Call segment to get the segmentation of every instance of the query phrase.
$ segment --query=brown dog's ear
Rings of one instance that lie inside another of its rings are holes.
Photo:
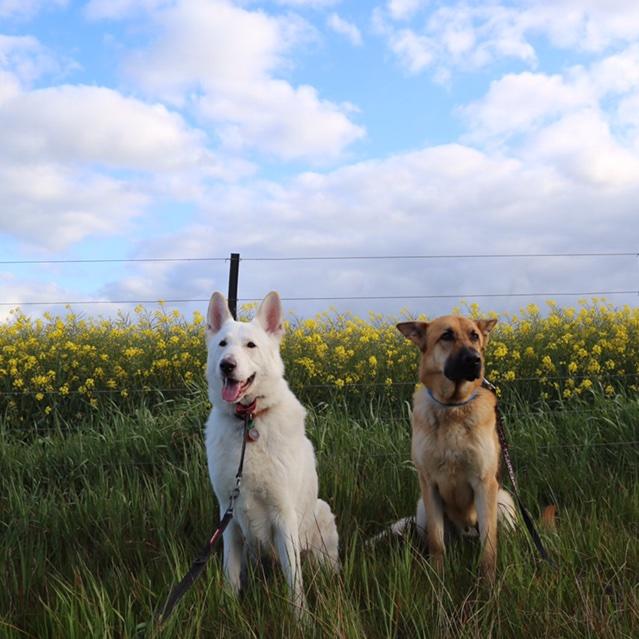
[[[484,337],[484,347],[488,342],[489,334],[492,330],[496,324],[498,320],[494,318],[489,319],[481,319],[476,321],[477,325]]]
[[[407,338],[412,341],[423,351],[426,349],[426,337],[428,322],[414,321],[409,322],[401,322],[396,325],[397,329]]]

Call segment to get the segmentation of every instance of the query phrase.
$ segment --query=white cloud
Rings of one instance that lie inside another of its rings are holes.
[[[33,16],[44,9],[53,8],[62,8],[67,6],[69,0],[0,0],[0,17],[11,18],[28,18]]]
[[[613,0],[609,3],[598,0],[561,0],[551,3],[538,0],[527,7],[523,2],[518,19],[522,29],[531,33],[540,32],[546,34],[553,44],[562,48],[575,48],[595,52],[600,52],[615,44],[630,43],[639,36],[639,5],[633,0]]]
[[[342,0],[276,0],[277,4],[285,6],[290,6],[298,8],[306,7],[315,8],[324,8],[333,6],[339,4]]]
[[[233,148],[247,146],[286,159],[326,160],[338,156],[348,144],[363,136],[364,130],[349,120],[350,107],[320,98],[312,87],[304,86],[295,87],[275,75],[287,66],[289,52],[302,39],[308,39],[311,32],[308,24],[293,16],[273,17],[261,11],[250,11],[221,0],[210,2],[192,0],[159,12],[155,16],[160,35],[150,47],[131,56],[126,67],[131,76],[151,94],[182,106],[191,104],[201,109],[199,113],[220,128],[222,140]]]
[[[3,203],[0,219],[0,231],[34,244],[60,249],[80,241],[90,235],[126,232],[129,222],[142,213],[154,197],[191,199],[200,197],[203,183],[212,178],[229,178],[246,171],[247,167],[235,161],[226,162],[206,150],[204,134],[187,126],[183,119],[160,105],[147,104],[105,88],[89,86],[60,86],[29,91],[16,90],[0,103],[0,130],[4,131],[0,155],[0,199]]]
[[[327,23],[330,28],[337,33],[344,36],[355,46],[361,46],[363,41],[361,33],[357,26],[340,17],[337,13],[333,12],[328,18]]]
[[[60,65],[53,55],[35,38],[31,36],[12,36],[0,34],[0,69],[9,74],[20,84],[28,85],[45,74],[60,71]]]
[[[639,93],[639,46],[631,45],[627,49],[596,61],[590,67],[576,66],[552,75],[528,72],[508,74],[492,82],[486,96],[458,110],[469,125],[469,133],[464,139],[479,143],[525,145],[532,135],[565,119],[564,125],[572,130],[576,122],[591,122],[594,128],[592,137],[584,130],[580,133],[593,143],[602,142],[606,148],[605,157],[611,153],[613,138],[617,137],[617,144],[622,146],[630,144],[630,152],[635,153],[639,148],[631,146],[639,133],[636,129],[638,119],[633,116],[634,96]],[[584,145],[587,140],[577,139],[576,146]],[[573,120],[565,118],[576,114],[580,116]],[[602,135],[602,124],[608,132]]]
[[[639,149],[626,147],[613,137],[606,120],[599,111],[591,109],[584,110],[568,114],[539,131],[527,144],[522,155],[530,161],[552,164],[558,169],[578,180],[582,180],[594,185],[604,187],[631,186],[639,183]]]
[[[639,36],[639,4],[633,0],[619,0],[603,3],[598,0],[560,0],[550,3],[543,0],[520,0],[470,4],[464,1],[449,3],[432,3],[420,25],[396,27],[393,20],[413,17],[412,2],[389,2],[386,9],[378,8],[373,16],[380,33],[384,35],[391,50],[397,54],[400,62],[412,72],[432,67],[438,75],[448,75],[453,68],[471,70],[483,67],[497,60],[514,59],[534,68],[538,61],[534,43],[541,35],[555,47],[591,52],[602,52],[611,47],[634,42]],[[394,45],[401,32],[403,40],[428,39],[432,61],[428,64],[415,64],[415,58]]]
[[[149,171],[164,171],[211,161],[204,149],[203,135],[187,126],[179,115],[170,112],[160,104],[150,105],[135,99],[125,97],[114,90],[100,87],[75,85],[64,85],[22,93],[0,105],[0,127],[4,132],[0,157],[58,162],[100,164],[112,167]]]
[[[199,99],[199,112],[218,124],[218,133],[226,149],[237,151],[256,146],[262,151],[283,159],[314,158],[331,159],[337,157],[343,148],[363,135],[363,130],[351,124],[343,113],[348,109],[320,99],[312,86],[304,85],[294,88],[286,82],[273,79],[266,79],[259,83],[228,86],[219,94],[212,92]]]
[[[303,36],[304,23],[297,19],[275,18],[260,11],[247,11],[222,0],[186,2],[182,0],[169,9],[154,14],[158,36],[149,48],[135,53],[126,64],[126,70],[148,90],[167,99],[184,100],[192,91],[212,90],[219,84],[243,84],[269,77],[272,70],[283,65],[286,55],[296,41]]]
[[[387,8],[390,15],[394,20],[406,20],[411,18],[421,9],[427,4],[428,0],[388,0],[387,4]]]
[[[322,255],[422,255],[609,250],[634,250],[634,231],[620,238],[618,228],[637,229],[635,204],[639,191],[638,180],[609,181],[607,173],[616,162],[628,160],[613,154],[594,171],[602,172],[607,188],[601,189],[594,174],[585,176],[567,165],[540,141],[535,161],[527,162],[500,154],[493,155],[455,144],[432,147],[379,160],[358,163],[326,173],[304,173],[284,184],[265,182],[219,188],[211,196],[211,205],[203,210],[198,223],[166,238],[156,238],[140,245],[139,253],[199,256],[224,255],[231,249],[247,257]],[[511,261],[468,260],[264,263],[242,262],[241,297],[256,297],[275,287],[286,297],[417,295],[608,290],[635,288],[631,273],[607,264],[548,259]],[[141,270],[141,278],[111,283],[108,290],[115,296],[147,283],[167,297],[207,297],[214,288],[225,288],[225,269],[211,270],[209,278],[197,263]],[[435,314],[450,309],[458,300],[395,301],[338,302],[339,307],[359,311],[374,307],[394,314],[406,306]],[[485,308],[515,308],[529,299],[491,300],[481,302]],[[326,308],[331,302],[322,300],[316,304],[288,302],[285,307],[303,312]],[[604,132],[596,134],[603,137],[596,147],[603,151]],[[584,134],[574,123],[572,135]]]
[[[471,127],[471,139],[479,141],[494,138],[504,138],[514,134],[521,135],[542,124],[550,118],[559,116],[567,111],[596,103],[597,99],[590,82],[580,74],[575,74],[571,81],[558,74],[550,75],[539,73],[524,72],[519,74],[508,74],[492,82],[486,96],[460,110]]]
[[[29,243],[47,247],[54,250],[60,250],[93,234],[114,234],[126,231],[128,221],[140,214],[148,199],[134,187],[116,179],[87,170],[77,171],[54,163],[8,164],[0,161],[0,200],[4,203],[0,212],[0,231]]]
[[[74,295],[54,282],[42,282],[35,279],[18,278],[10,272],[0,271],[0,300],[5,303],[12,302],[22,303],[27,302],[40,302],[64,300],[69,300]],[[13,311],[20,305],[10,306],[2,304],[0,308],[0,323],[9,320],[14,316]],[[30,316],[39,316],[46,310],[47,306],[24,305],[21,310]]]
[[[635,134],[639,134],[639,89],[638,91],[622,99],[619,103],[617,114],[619,120],[622,124],[632,126],[635,130]],[[639,149],[639,140],[635,140],[635,144]]]
[[[599,60],[592,65],[589,71],[593,85],[600,96],[607,93],[620,94],[639,88],[639,45],[634,44],[619,52]]]
[[[632,45],[625,50],[592,63],[589,67],[575,66],[559,74],[530,73],[508,74],[493,82],[485,97],[459,110],[470,129],[463,139],[520,159],[525,165],[550,167],[561,179],[575,184],[575,190],[592,188],[601,190],[631,188],[639,182],[639,118],[635,115],[639,97],[639,47]],[[612,204],[604,208],[608,215]]]
[[[172,4],[174,0],[90,0],[85,7],[84,11],[87,17],[91,20],[111,19],[115,20],[125,18],[135,14],[147,13]]]
[[[373,31],[386,38],[388,46],[398,59],[401,65],[411,74],[416,74],[431,66],[435,58],[436,52],[436,42],[426,35],[421,35],[407,27],[398,28],[389,22],[385,13],[379,8],[373,11],[372,18]]]
[[[397,56],[404,67],[411,73],[418,73],[430,66],[434,59],[433,50],[433,43],[429,38],[417,34],[413,31],[409,29],[401,29],[392,33],[389,39],[389,45],[391,49]]]
[[[1,70],[0,71],[0,105],[5,101],[19,94],[21,87],[19,80],[14,74]]]

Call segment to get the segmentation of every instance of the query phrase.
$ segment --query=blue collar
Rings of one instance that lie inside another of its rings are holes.
[[[478,389],[466,400],[462,402],[444,403],[437,399],[433,394],[430,388],[426,387],[426,389],[430,398],[439,405],[446,408],[455,407],[460,407],[465,405],[472,401],[476,398],[478,394]]]

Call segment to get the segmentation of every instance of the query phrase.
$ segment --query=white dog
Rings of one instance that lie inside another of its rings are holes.
[[[223,535],[225,576],[234,592],[238,592],[248,557],[256,558],[262,553],[272,554],[279,561],[288,584],[296,611],[303,612],[305,602],[300,565],[300,552],[307,551],[336,570],[339,566],[338,553],[338,536],[334,517],[327,503],[318,498],[318,482],[314,450],[304,431],[305,410],[289,388],[284,378],[284,366],[278,348],[283,333],[281,304],[277,292],[271,292],[264,298],[254,319],[248,323],[233,320],[223,295],[216,291],[210,300],[208,312],[207,346],[208,350],[207,373],[210,400],[213,405],[206,427],[206,443],[209,472],[221,513],[225,512],[235,481],[243,440],[243,420],[236,416],[236,404],[248,405],[256,399],[253,425],[246,446],[244,470],[239,497],[235,504],[234,517]]]

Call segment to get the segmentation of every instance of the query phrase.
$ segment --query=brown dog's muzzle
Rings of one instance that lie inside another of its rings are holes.
[[[475,349],[468,347],[463,347],[456,353],[450,356],[446,361],[444,369],[444,375],[453,382],[466,381],[473,381],[479,378],[482,372],[482,361],[480,353]]]

